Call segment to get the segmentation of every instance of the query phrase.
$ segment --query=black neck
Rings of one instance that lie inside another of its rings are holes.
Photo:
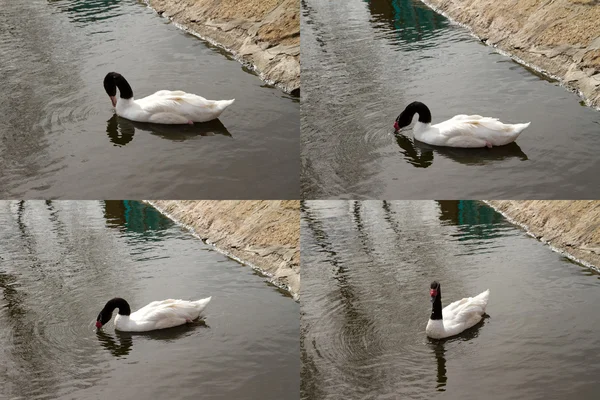
[[[431,123],[432,119],[430,110],[424,103],[418,102],[412,102],[407,108],[411,113],[411,119],[416,112],[419,116],[418,121],[424,123]]]
[[[121,75],[120,75],[115,78],[116,87],[117,86],[118,87],[120,95],[121,98],[125,99],[129,99],[133,97],[133,92],[131,87],[125,78]]]
[[[430,111],[426,105],[420,102],[413,102],[408,105],[399,115],[396,120],[395,129],[398,130],[402,128],[411,124],[414,115],[419,114],[418,121],[422,123],[431,123],[431,115]]]
[[[441,320],[443,319],[442,312],[441,291],[441,287],[438,287],[437,291],[437,295],[433,303],[432,308],[432,312],[430,318],[432,320]]]
[[[107,302],[102,312],[108,315],[112,314],[113,310],[118,308],[118,314],[127,316],[131,314],[131,310],[129,305],[125,299],[119,298],[113,298]]]
[[[116,90],[118,87],[119,91],[120,97],[124,99],[129,99],[133,98],[133,92],[131,87],[125,78],[120,74],[115,72],[111,72],[106,75],[104,82],[104,87],[106,91],[109,96],[116,96]]]

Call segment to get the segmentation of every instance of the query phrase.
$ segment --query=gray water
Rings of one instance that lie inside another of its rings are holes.
[[[140,203],[115,201],[53,202],[6,202],[0,202],[0,372],[0,398],[19,399],[298,399],[299,375],[299,305],[247,268],[227,258],[168,220],[151,207]],[[205,322],[141,334],[116,333],[112,321],[97,333],[93,323],[106,301],[115,296],[125,297],[134,311],[154,300],[169,298],[197,299],[212,296]]]
[[[309,201],[304,203],[301,224],[302,273],[301,348],[302,368],[301,399],[429,399],[440,394],[442,399],[597,399],[600,394],[600,343],[599,326],[600,276],[589,269],[571,262],[509,223],[500,215],[482,203],[470,201],[362,201]],[[427,339],[424,331],[431,312],[429,285],[432,280],[441,281],[444,304],[491,289],[486,318],[480,324],[456,337],[440,341]]]
[[[182,31],[137,0],[12,0],[3,2],[0,11],[0,88],[0,198],[103,198],[175,198],[241,198],[246,199],[297,198],[299,181],[299,100],[269,86],[224,52]],[[132,86],[136,99],[163,89],[183,90],[212,99],[237,99],[216,122],[183,127],[137,124],[115,117],[110,101],[102,85],[104,77],[110,70],[122,73]]]
[[[301,181],[303,198],[453,199],[472,198],[596,198],[600,196],[600,185],[594,185],[600,166],[600,112],[580,105],[580,98],[553,82],[499,54],[417,0],[348,0],[343,2],[326,0],[302,0],[302,56],[301,133],[302,159]],[[458,149],[433,147],[413,140],[411,126],[394,136],[393,121],[408,103],[418,100],[428,104],[435,124],[458,114],[476,114],[498,118],[507,123],[532,122],[513,145],[489,149]]]

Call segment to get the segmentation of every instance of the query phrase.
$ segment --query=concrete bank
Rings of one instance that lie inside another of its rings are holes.
[[[238,60],[254,69],[268,83],[276,85],[289,93],[299,96],[300,84],[300,26],[299,1],[294,0],[144,0],[158,13],[170,19],[192,33],[230,51]]]
[[[506,200],[491,200],[485,202],[503,214],[510,220],[520,225],[537,238],[566,255],[595,269],[600,271],[600,200],[586,201]]]
[[[258,270],[269,277],[271,282],[291,293],[295,300],[299,300],[300,278],[300,250],[299,246],[300,226],[300,201],[206,201],[149,200],[147,202],[175,221],[189,228],[202,239],[224,253]]]
[[[574,90],[585,99],[587,104],[596,107],[600,107],[600,22],[600,0],[503,0],[423,0],[424,3],[453,20],[470,28],[474,34],[487,43],[512,56],[515,60],[532,67],[558,80],[569,89]]]

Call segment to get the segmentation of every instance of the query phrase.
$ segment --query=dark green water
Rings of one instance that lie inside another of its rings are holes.
[[[302,0],[302,60],[301,129],[302,163],[301,180],[303,199],[430,199],[497,198],[544,199],[553,198],[592,199],[600,196],[600,185],[594,185],[600,162],[596,155],[600,150],[600,112],[580,105],[580,97],[499,54],[470,35],[466,29],[453,24],[417,0],[349,0],[344,2],[325,0]],[[458,149],[433,147],[414,140],[411,127],[394,136],[393,122],[405,106],[414,101],[422,101],[430,107],[434,124],[460,114],[476,114],[499,118],[506,123],[531,122],[531,126],[512,145],[489,149]]]
[[[482,203],[469,201],[306,201],[301,221],[302,293],[301,318],[302,400],[340,399],[429,399],[433,398],[452,399],[597,399],[600,392],[600,344],[599,327],[600,276],[591,270],[569,261],[509,223],[499,214]],[[428,340],[424,332],[430,314],[429,285],[432,280],[440,281],[443,288],[442,304],[480,293],[489,287],[491,294],[484,322],[456,337],[443,341]]]
[[[246,267],[228,259],[168,220],[151,207],[137,202],[0,201],[0,364],[0,399],[297,399],[299,383],[299,306]],[[134,311],[154,300],[170,298],[195,299],[214,296],[207,309],[206,322],[141,334],[115,333],[112,321],[98,334],[93,323],[106,301],[115,296],[126,298]]]
[[[0,11],[0,77],[3,93],[0,100],[0,198],[45,198],[87,199],[126,198],[281,199],[298,197],[299,167],[299,101],[275,88],[271,88],[225,53],[180,30],[157,15],[138,0],[12,0],[3,2]],[[110,71],[120,72],[129,80],[137,99],[163,89],[182,90],[213,99],[236,99],[235,104],[225,111],[218,122],[183,127],[137,124],[116,117],[102,85],[103,77]]]

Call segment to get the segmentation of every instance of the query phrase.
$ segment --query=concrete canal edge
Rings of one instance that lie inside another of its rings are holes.
[[[213,246],[222,253],[258,271],[269,278],[270,282],[290,293],[295,300],[299,302],[300,278],[300,200],[280,201],[196,200],[146,200],[145,202],[151,205],[166,216],[189,230],[208,244]]]
[[[299,97],[300,85],[300,9],[298,0],[143,0],[159,14],[167,18],[186,31],[230,52],[237,60],[259,74],[264,81]]]
[[[497,48],[500,52],[511,57],[516,61],[560,82],[564,86],[574,91],[584,99],[587,105],[600,109],[600,22],[600,2],[596,0],[557,0],[549,2],[545,0],[510,0],[506,1],[488,0],[422,0],[426,5],[455,22],[467,28],[478,38],[487,44]]]
[[[550,246],[554,250],[575,261],[600,272],[600,201],[596,200],[565,201],[559,200],[487,200],[484,202],[502,214],[510,221],[522,227],[531,235]]]

